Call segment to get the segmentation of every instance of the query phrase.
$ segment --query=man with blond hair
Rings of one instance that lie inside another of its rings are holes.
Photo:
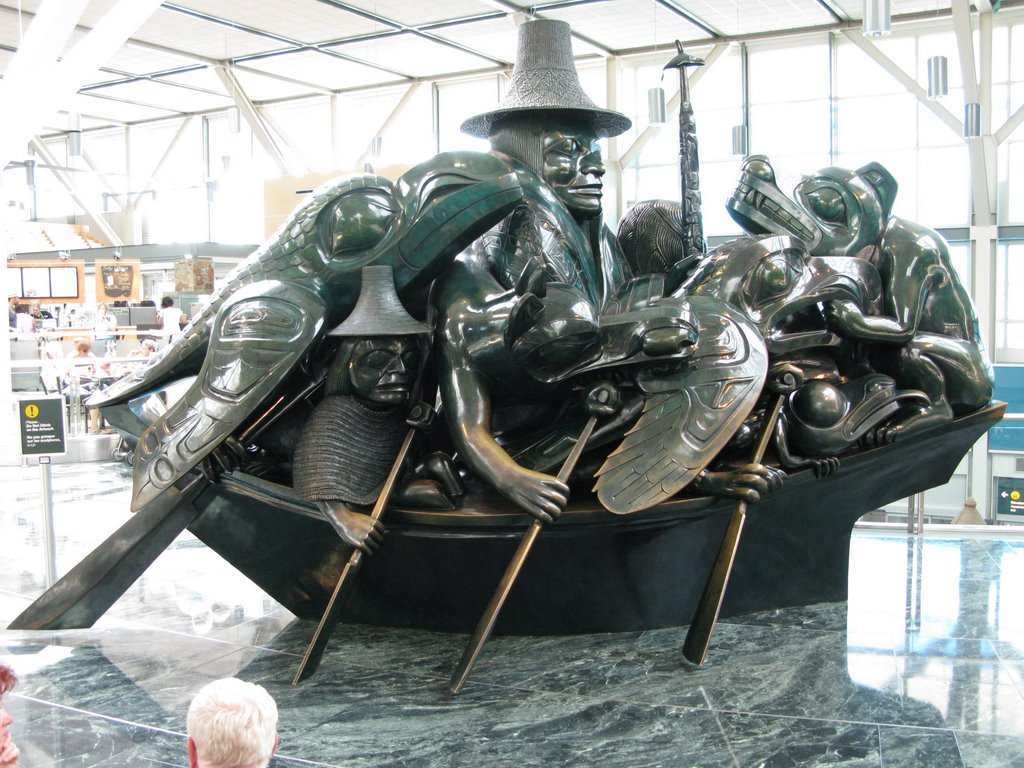
[[[276,702],[263,687],[234,678],[224,678],[210,683],[203,687],[190,703],[187,719],[189,768],[266,768],[278,745],[277,723],[278,715]]]

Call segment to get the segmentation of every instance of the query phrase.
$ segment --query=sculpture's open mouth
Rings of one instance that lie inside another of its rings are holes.
[[[808,251],[812,251],[823,238],[815,220],[794,201],[782,192],[777,185],[774,171],[764,155],[753,155],[743,163],[740,179],[726,206],[733,219],[750,234],[790,235],[798,238],[806,244]]]
[[[853,406],[844,426],[847,439],[853,442],[870,429],[880,424],[899,410],[901,400],[905,398],[904,393],[897,391],[894,381],[888,377],[872,376],[862,389],[862,398]]]

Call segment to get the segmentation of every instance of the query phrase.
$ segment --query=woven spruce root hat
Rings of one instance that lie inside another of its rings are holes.
[[[541,113],[562,113],[588,120],[597,137],[615,136],[627,130],[633,123],[623,114],[597,107],[583,91],[573,60],[569,25],[565,22],[551,19],[528,21],[519,27],[518,46],[510,87],[497,109],[468,119],[461,126],[462,132],[485,139],[492,134],[494,123],[502,118],[518,114]]]

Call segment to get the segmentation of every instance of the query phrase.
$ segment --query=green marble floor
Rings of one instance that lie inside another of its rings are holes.
[[[335,632],[318,674],[298,687],[289,683],[314,626],[296,619],[188,534],[178,539],[92,629],[54,632],[0,631],[0,659],[16,668],[22,682],[6,699],[25,767],[185,765],[184,716],[190,696],[208,680],[232,674],[265,685],[279,702],[281,742],[275,766],[870,766],[875,767],[1024,766],[1024,539],[858,531],[851,542],[850,601],[733,617],[719,624],[707,663],[698,668],[681,657],[685,627],[609,635],[491,638],[462,694],[453,698],[446,686],[467,637],[343,624]],[[111,462],[53,467],[57,571],[61,575],[126,519],[130,468]],[[0,507],[0,626],[5,626],[44,589],[45,573],[39,468],[0,468],[5,500]]]

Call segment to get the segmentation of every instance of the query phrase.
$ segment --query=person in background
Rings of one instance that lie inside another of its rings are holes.
[[[158,350],[158,345],[155,339],[149,338],[143,338],[139,340],[139,346],[130,352],[128,356],[132,361],[114,366],[113,365],[112,374],[114,378],[119,378],[132,372],[139,370],[142,366],[136,361],[146,361],[154,355]]]
[[[169,296],[165,296],[161,301],[161,308],[158,313],[158,317],[161,323],[162,332],[169,337],[175,336],[180,332],[184,317],[180,309],[174,306],[174,302],[173,298]]]
[[[17,684],[17,678],[13,669],[4,664],[0,664],[0,768],[13,768],[19,765],[20,751],[13,741],[9,728],[14,719],[3,706],[3,696]]]
[[[10,294],[8,298],[9,308],[9,326],[12,330],[17,328],[17,309],[19,296],[15,294]]]
[[[278,745],[277,723],[278,713],[275,701],[263,687],[234,678],[223,678],[207,684],[194,697],[188,709],[187,720],[189,768],[263,768],[268,765]]]
[[[137,348],[130,353],[130,356],[134,358],[149,358],[158,351],[158,344],[153,338],[145,338],[140,340],[138,348]]]
[[[34,301],[30,303],[29,311],[29,315],[31,319],[33,333],[42,330],[42,321],[45,319],[52,319],[52,314],[48,311],[42,309],[40,302]]]
[[[115,317],[110,311],[107,303],[98,303],[94,321],[94,337],[97,343],[101,344],[105,347],[108,354],[115,338],[114,332],[117,327],[117,322]]]
[[[96,366],[97,357],[92,351],[92,341],[85,337],[79,337],[72,340],[76,351],[71,357],[72,362],[67,371],[65,378],[65,393],[74,395],[75,390],[83,400],[110,378],[109,365]],[[101,431],[101,419],[99,410],[91,407],[88,411],[88,431],[94,435]],[[76,382],[78,387],[73,387]]]

